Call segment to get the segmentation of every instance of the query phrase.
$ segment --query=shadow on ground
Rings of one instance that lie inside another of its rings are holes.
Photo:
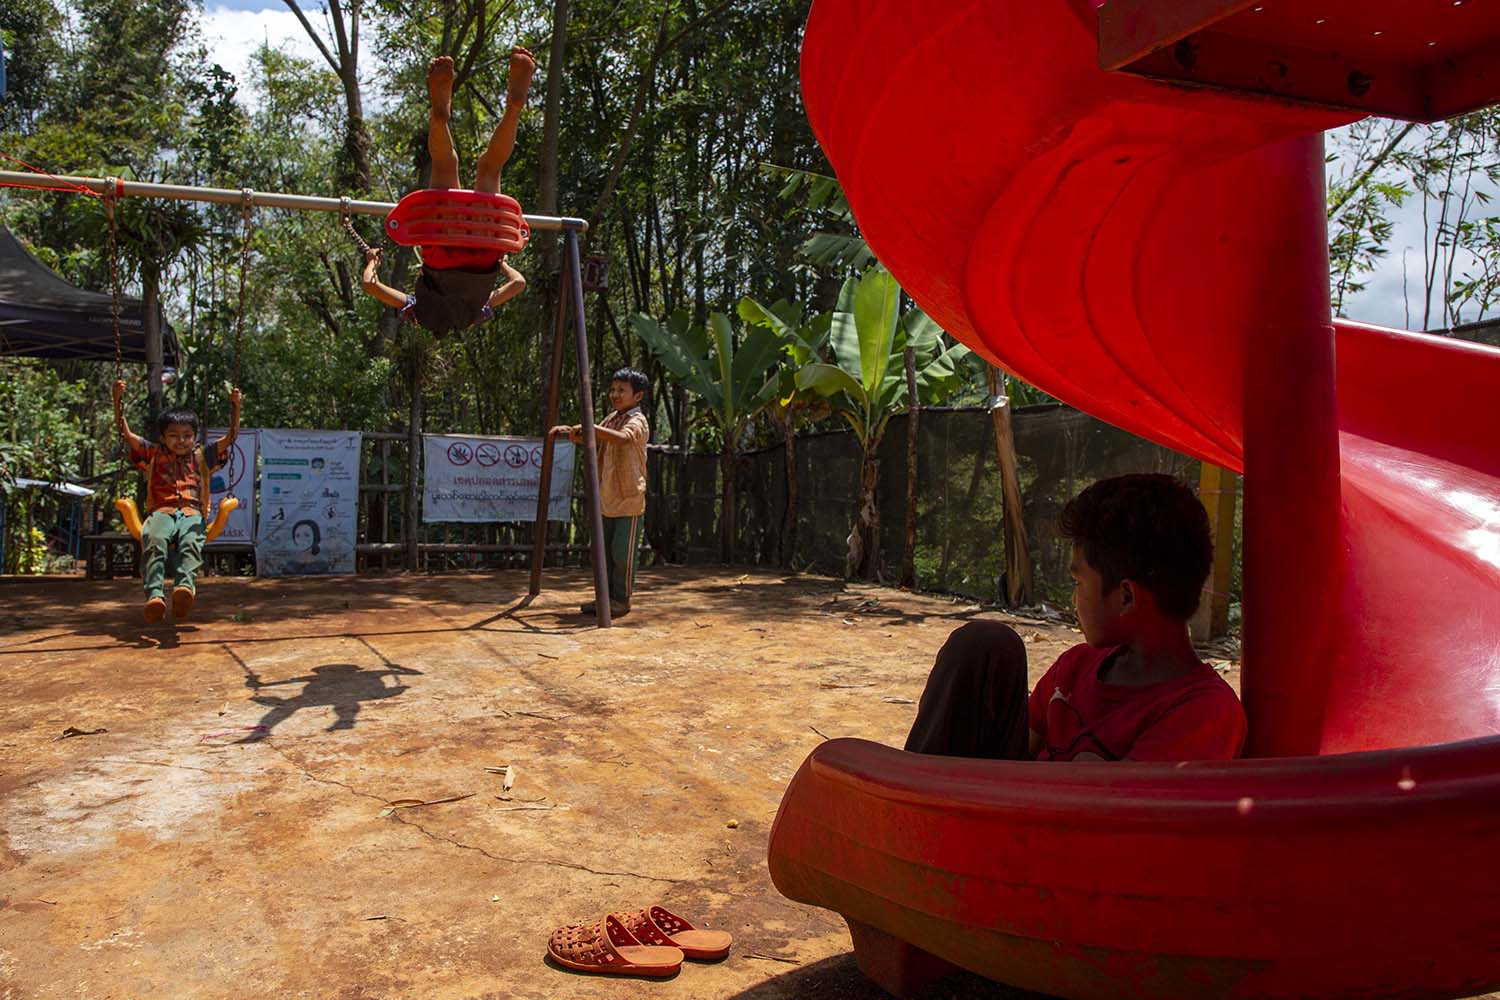
[[[830,957],[772,978],[733,995],[729,1000],[891,1000],[890,995],[861,973],[851,952]],[[997,983],[966,972],[939,979],[910,1000],[1050,1000],[1046,996]]]

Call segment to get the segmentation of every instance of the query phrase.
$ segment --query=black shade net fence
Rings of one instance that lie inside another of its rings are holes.
[[[1002,495],[992,416],[984,407],[923,409],[918,422],[915,569],[918,589],[952,593],[986,601],[998,601],[1005,561],[1002,521]],[[798,435],[793,443],[797,493],[795,528],[787,522],[788,477],[785,444],[741,454],[736,463],[735,562],[842,576],[860,477],[861,448],[852,432],[845,430]],[[1012,420],[1026,528],[1038,599],[1065,604],[1071,584],[1068,573],[1069,546],[1057,537],[1056,520],[1066,502],[1096,480],[1130,472],[1170,473],[1197,487],[1199,462],[1061,404],[1045,404],[1013,410]],[[719,562],[720,457],[713,454],[689,454],[653,446],[648,465],[646,536],[659,559],[675,563]],[[881,575],[888,582],[898,579],[904,539],[907,466],[907,416],[892,417],[878,449]]]

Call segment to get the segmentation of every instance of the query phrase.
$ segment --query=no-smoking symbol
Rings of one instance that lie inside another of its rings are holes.
[[[521,468],[529,463],[529,451],[524,446],[512,444],[505,449],[505,460],[508,467],[513,468]]]
[[[480,465],[487,468],[495,465],[500,459],[500,453],[498,447],[491,443],[486,442],[478,445],[475,452],[475,457]]]
[[[448,446],[447,455],[450,462],[456,466],[465,466],[473,459],[473,453],[469,446],[463,442],[453,442]]]

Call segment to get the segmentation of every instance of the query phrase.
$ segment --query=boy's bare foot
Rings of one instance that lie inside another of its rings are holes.
[[[184,586],[179,586],[174,589],[172,596],[172,609],[174,618],[179,621],[187,619],[191,611],[195,596],[192,590]]]
[[[451,116],[451,102],[455,71],[452,57],[444,55],[436,58],[429,64],[427,82],[431,105],[431,114],[433,118],[447,122]]]
[[[526,102],[530,85],[536,64],[535,57],[524,46],[515,45],[510,52],[507,92],[507,105],[520,107]]]
[[[144,617],[147,623],[154,624],[161,622],[165,616],[166,610],[166,601],[160,596],[154,596],[147,601],[144,607]]]

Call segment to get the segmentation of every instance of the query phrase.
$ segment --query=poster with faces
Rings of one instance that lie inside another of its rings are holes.
[[[356,563],[358,482],[361,438],[359,432],[283,430],[262,430],[259,435],[260,457],[260,508],[256,542],[257,574],[264,576],[341,574],[354,572]]]

